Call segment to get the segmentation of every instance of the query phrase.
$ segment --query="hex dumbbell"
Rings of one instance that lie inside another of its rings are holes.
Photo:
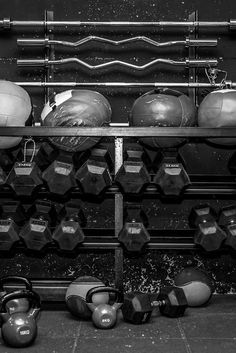
[[[7,177],[6,182],[13,190],[17,196],[31,196],[43,183],[41,176],[41,171],[38,165],[35,160],[36,157],[40,150],[40,148],[36,149],[35,143],[33,149],[29,148],[30,149],[26,148],[26,144],[28,147],[28,143],[26,140],[25,144],[24,151],[20,150],[17,156],[17,160],[14,164]]]
[[[226,238],[226,234],[216,222],[217,216],[215,210],[207,204],[203,204],[192,208],[189,217],[189,222],[191,226],[196,228],[194,239],[195,244],[202,246],[206,251],[214,251],[219,249]]]
[[[41,251],[46,246],[52,242],[52,237],[50,227],[53,224],[55,224],[56,215],[56,211],[54,205],[50,201],[44,200],[38,200],[29,208],[28,213],[31,216],[29,220],[23,227],[20,232],[19,236],[23,241],[28,249],[36,251]]]
[[[118,171],[115,177],[115,180],[121,187],[124,193],[138,193],[149,183],[151,179],[145,164],[148,158],[143,149],[128,148],[126,151],[124,156],[125,160],[124,162]]]
[[[184,164],[179,155],[174,151],[165,151],[163,159],[160,160],[160,155],[158,155],[158,160],[155,161],[156,166],[155,168],[157,171],[153,181],[160,188],[162,193],[167,196],[179,196],[183,191],[190,183],[189,177],[184,167]]]
[[[107,148],[93,148],[90,155],[89,159],[77,170],[76,174],[76,178],[84,193],[90,194],[98,196],[99,195],[106,190],[106,188],[112,185],[112,179],[111,175],[112,167],[112,160],[109,152]]]
[[[227,237],[225,241],[225,245],[229,245],[232,249],[236,250],[236,206],[232,205],[225,207],[221,209],[219,216],[218,223],[221,228],[225,231]]]
[[[2,211],[0,219],[0,250],[10,250],[15,244],[19,242],[20,238],[19,237],[19,226],[23,225],[24,221],[26,220],[26,216],[25,211],[19,201],[6,201],[1,205]]]
[[[149,321],[152,314],[153,308],[158,307],[162,315],[173,318],[183,316],[187,307],[187,301],[186,297],[182,288],[174,287],[163,287],[157,296],[157,300],[151,300],[150,295],[145,293],[137,292],[126,293],[124,297],[124,302],[122,308],[121,308],[124,320],[130,322],[134,324],[141,324],[145,323]]]
[[[150,241],[150,237],[149,233],[146,228],[147,224],[148,224],[148,220],[145,213],[140,205],[129,205],[125,210],[124,214],[125,222],[123,227],[118,236],[118,241],[122,243],[127,251],[132,252],[139,252],[142,250],[146,243]]]
[[[65,204],[65,209],[62,210],[64,214],[63,218],[57,227],[56,227],[52,237],[62,251],[73,251],[79,244],[83,242],[84,238],[84,233],[81,227],[85,226],[86,220],[82,209],[80,203],[74,200],[75,201],[70,201]]]
[[[75,172],[73,160],[73,154],[64,151],[60,151],[58,155],[54,161],[49,165],[47,169],[45,169],[42,175],[42,179],[46,182],[50,192],[60,195],[64,195],[77,185],[75,178]]]

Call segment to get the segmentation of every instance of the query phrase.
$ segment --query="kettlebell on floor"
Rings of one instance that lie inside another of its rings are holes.
[[[0,316],[2,324],[1,328],[2,338],[7,345],[18,348],[30,346],[33,343],[37,336],[37,320],[39,317],[40,309],[41,305],[39,296],[36,292],[27,290],[23,290],[5,294],[2,298],[0,302],[1,308]],[[7,306],[8,303],[13,300],[22,299],[20,298],[25,298],[29,300],[30,304],[30,309],[26,312],[15,312],[11,313]]]

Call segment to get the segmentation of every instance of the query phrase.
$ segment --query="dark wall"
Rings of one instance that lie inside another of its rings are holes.
[[[132,21],[187,20],[192,11],[198,11],[200,20],[225,21],[235,17],[236,3],[232,0],[205,0],[198,1],[164,0],[154,1],[148,0],[110,1],[82,0],[78,1],[44,0],[1,0],[1,18],[10,16],[12,20],[42,20],[46,9],[54,12],[55,20],[108,21]],[[211,255],[198,251],[156,251],[149,251],[137,258],[125,257],[124,276],[126,289],[140,288],[153,291],[160,283],[168,282],[183,266],[192,264],[208,270],[216,281],[217,292],[235,292],[235,254],[227,252]],[[38,257],[17,253],[11,256],[5,256],[0,261],[1,268],[0,274],[20,274],[35,278],[73,278],[80,275],[91,274],[114,281],[114,254],[111,250],[106,252],[86,251],[73,258],[49,253]],[[45,55],[42,49],[17,49],[16,38],[33,37],[43,37],[43,31],[38,29],[14,29],[8,32],[0,31],[0,78],[15,81],[44,80],[44,71],[36,69],[21,69],[16,66],[16,58],[41,58]],[[74,65],[55,69],[55,80],[82,81],[138,81],[188,82],[188,70],[174,67],[162,66],[139,75],[120,70],[95,74],[80,69]],[[189,174],[230,174],[227,167],[228,160],[234,151],[234,148],[225,148],[204,143],[194,143],[190,142],[180,149]],[[135,45],[128,50],[124,48],[120,51],[110,50],[110,47],[89,44],[79,51],[80,58],[92,63],[102,62],[104,57],[107,61],[117,58],[140,64],[157,57],[168,57],[180,59],[188,55],[187,49],[174,48],[155,50],[148,48],[140,50],[140,46]],[[164,205],[160,200],[141,200],[148,213],[151,227],[156,228],[160,224],[167,229],[188,227],[187,219],[191,206],[201,201],[196,199],[188,201],[183,200],[176,204],[168,203]],[[115,39],[125,38],[138,33],[149,36],[158,41],[164,41],[172,39],[181,39],[189,33],[182,31],[157,29],[151,32],[149,27],[143,31],[128,28],[118,32],[113,28],[102,30],[90,28],[81,28],[77,30],[59,30],[55,32],[55,39],[59,38],[74,41],[88,34],[96,34]],[[200,57],[221,58],[220,69],[228,71],[228,79],[236,81],[235,60],[235,33],[221,28],[214,30],[200,30],[200,38],[218,38],[219,44],[218,48],[199,50]],[[130,109],[134,101],[145,90],[109,89],[99,89],[109,99],[113,112],[113,121],[127,121]],[[88,227],[98,226],[106,228],[113,227],[113,200],[104,200],[97,204],[86,201],[84,205],[88,218]],[[28,90],[32,98],[37,121],[44,102],[44,90],[33,88]],[[55,52],[58,58],[78,55],[76,50],[61,49]],[[234,196],[227,200],[210,200],[218,210],[221,205],[234,202]],[[206,80],[203,70],[199,70],[199,80]],[[202,99],[201,92],[197,92],[200,101]],[[102,219],[99,212],[103,214]]]

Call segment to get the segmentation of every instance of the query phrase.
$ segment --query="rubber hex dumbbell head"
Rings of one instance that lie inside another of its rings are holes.
[[[157,172],[157,173],[154,178],[154,183],[158,185],[165,196],[166,195],[172,196],[170,195],[177,196],[181,194],[181,193],[184,189],[186,187],[190,184],[190,180],[188,175],[184,168],[183,164],[178,162],[177,160],[170,160],[168,161],[164,159]]]
[[[123,304],[121,308],[124,320],[130,322],[134,324],[141,324],[145,323],[149,321],[152,314],[153,308],[151,304],[150,296],[144,293],[136,292],[125,293]]]
[[[230,205],[223,208],[222,209],[220,212],[219,216],[218,223],[220,226],[225,227],[231,224],[235,224],[236,222],[236,208],[234,205]]]
[[[76,178],[79,184],[82,188],[85,193],[95,195],[97,196],[104,192],[106,188],[112,185],[112,180],[110,172],[112,163],[111,158],[109,151],[105,148],[94,148],[91,152],[89,159],[77,170],[76,174]]]
[[[24,222],[26,216],[23,208],[19,202],[15,201],[7,201],[2,206],[2,210],[0,220],[0,250],[5,251],[9,250],[20,240],[19,235],[19,225]]]
[[[161,288],[160,292],[157,298],[158,301],[163,301],[163,305],[159,305],[159,309],[162,315],[174,318],[174,317],[178,317],[183,316],[188,305],[186,297],[184,292],[182,288],[172,287],[171,286],[167,287]]]
[[[43,184],[41,177],[41,172],[39,168],[35,162],[16,162],[10,172],[7,178],[6,183],[11,186],[15,193],[19,196],[31,196],[36,189],[41,185]]]
[[[80,204],[74,201],[69,201],[71,202],[66,203],[65,210],[65,214],[63,218],[55,230],[52,237],[53,239],[58,245],[61,250],[68,251],[73,251],[79,244],[83,242],[84,238],[84,233],[81,227],[83,225],[86,223],[85,217]]]
[[[59,155],[56,158],[48,167],[48,168],[43,171],[42,177],[46,182],[50,192],[59,195],[64,195],[71,190],[71,188],[78,186],[75,179],[75,172],[73,160],[73,155],[70,153],[60,151]]]
[[[135,149],[127,149],[124,156],[125,160],[123,164],[118,171],[115,177],[115,181],[121,186],[122,190],[126,193],[139,193],[143,189],[146,184],[150,183],[150,176],[147,169],[145,165],[145,161],[147,161],[147,157],[143,150]]]
[[[217,215],[214,209],[207,204],[201,204],[192,208],[189,217],[189,222],[191,226],[196,227],[201,223],[215,221],[217,217]]]
[[[2,218],[6,219],[9,218],[13,219],[15,223],[19,224],[17,225],[22,225],[25,221],[27,217],[25,210],[22,205],[19,201],[15,201],[9,200],[10,201],[5,201],[2,205]]]
[[[146,216],[140,205],[130,205],[125,209],[124,214],[125,222],[123,227],[118,236],[118,240],[122,243],[127,251],[132,252],[140,252],[146,244],[150,241],[150,237],[149,233],[146,228],[148,221]]]
[[[231,205],[223,208],[222,209],[219,215],[219,217],[218,224],[223,228],[226,233],[227,237],[225,241],[225,245],[229,245],[232,249],[236,250],[236,207],[233,205]]]
[[[193,208],[190,213],[189,220],[191,226],[197,227],[195,232],[194,239],[195,244],[202,246],[206,251],[215,251],[219,249],[226,238],[226,234],[216,222],[216,214],[214,210],[208,205],[200,205]]]
[[[31,208],[29,212],[33,212],[31,217],[21,230],[19,235],[21,237],[28,249],[36,251],[40,251],[46,246],[52,242],[52,238],[50,228],[49,226],[53,223],[55,223],[56,216],[56,212],[54,207],[51,202],[42,200],[35,203]]]

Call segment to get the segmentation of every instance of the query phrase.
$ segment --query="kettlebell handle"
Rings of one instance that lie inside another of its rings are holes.
[[[32,284],[27,278],[19,276],[8,276],[0,278],[0,291],[3,291],[4,288],[3,288],[5,284],[10,283],[15,283],[15,282],[20,284],[24,284],[27,290],[32,291]]]
[[[27,290],[18,290],[20,291],[16,291],[5,294],[0,300],[0,311],[3,312],[7,312],[7,306],[6,306],[9,301],[22,298],[26,298],[32,301],[29,311],[33,309],[40,309],[41,303],[39,295],[36,292]]]
[[[88,303],[92,303],[92,296],[95,294],[104,292],[109,293],[115,293],[116,295],[116,303],[122,303],[123,301],[123,296],[122,292],[115,288],[110,287],[106,286],[98,286],[90,289],[87,293],[86,298],[86,302]]]

